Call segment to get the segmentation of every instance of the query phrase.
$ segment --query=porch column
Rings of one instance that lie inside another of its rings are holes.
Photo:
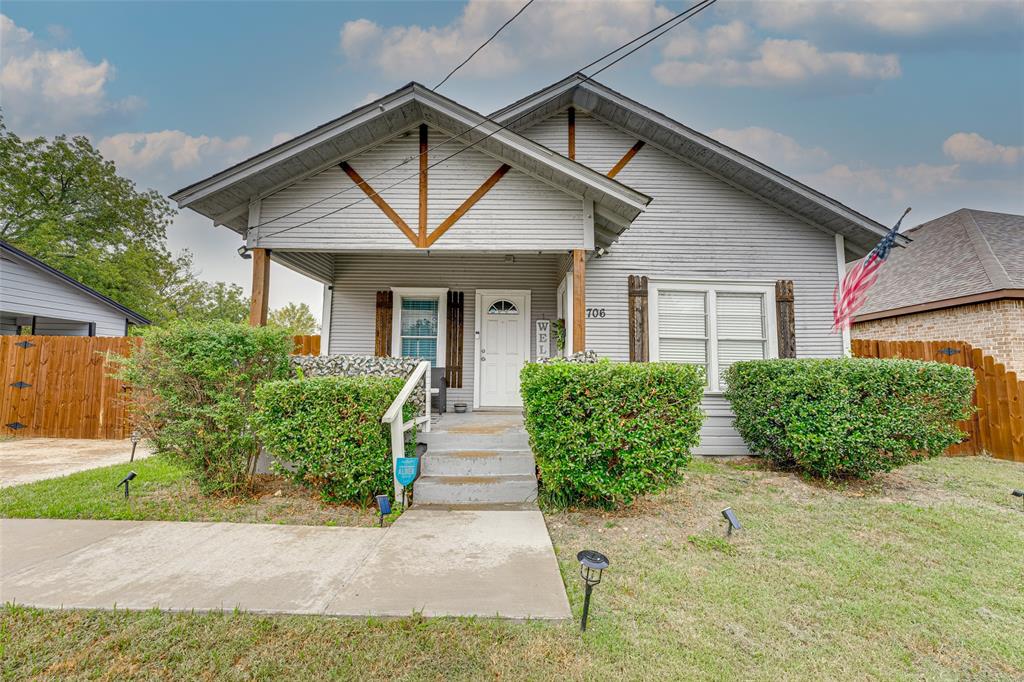
[[[251,326],[263,326],[267,325],[270,270],[270,250],[263,248],[256,248],[251,250],[252,255],[253,275],[249,322]]]
[[[572,309],[573,315],[572,326],[572,353],[583,352],[586,348],[586,321],[585,290],[586,286],[585,267],[585,259],[586,251],[582,249],[573,249],[572,284],[573,298]]]

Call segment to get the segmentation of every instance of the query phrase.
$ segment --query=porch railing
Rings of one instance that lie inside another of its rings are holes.
[[[401,499],[402,487],[395,476],[396,472],[397,459],[405,455],[405,433],[418,424],[425,424],[424,431],[429,432],[430,428],[431,399],[432,395],[430,383],[430,361],[421,361],[409,376],[403,387],[382,418],[382,423],[390,424],[390,434],[392,461],[392,471],[395,498],[396,502]],[[424,383],[424,414],[415,416],[410,421],[403,421],[403,415],[404,407],[422,379]]]

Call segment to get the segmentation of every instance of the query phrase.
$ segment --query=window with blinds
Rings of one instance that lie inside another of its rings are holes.
[[[672,283],[652,284],[653,312],[656,317],[652,326],[652,359],[698,365],[705,371],[708,391],[720,391],[725,389],[724,373],[734,362],[775,357],[776,349],[772,341],[773,315],[772,287],[738,284]]]
[[[435,298],[418,298],[402,297],[401,302],[400,335],[402,356],[431,361],[431,366],[437,366],[437,343],[439,308],[439,301]]]

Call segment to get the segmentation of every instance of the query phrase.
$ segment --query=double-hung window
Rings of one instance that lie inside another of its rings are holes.
[[[651,282],[650,304],[651,356],[654,360],[698,365],[705,372],[707,391],[716,393],[725,389],[724,372],[737,361],[777,357],[777,342],[775,335],[774,284],[767,283],[666,281]]]
[[[445,363],[445,349],[444,326],[441,322],[446,319],[446,289],[394,288],[392,348],[395,355],[429,361],[432,367],[443,367]]]

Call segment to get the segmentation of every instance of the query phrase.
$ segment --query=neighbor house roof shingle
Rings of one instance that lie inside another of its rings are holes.
[[[880,269],[877,283],[870,289],[866,303],[858,313],[857,320],[875,319],[902,312],[912,312],[905,309],[917,306],[943,307],[942,301],[954,306],[957,299],[1003,291],[1024,290],[1024,216],[976,210],[964,208],[916,227],[905,233],[913,240],[906,248],[893,251],[888,263]]]

